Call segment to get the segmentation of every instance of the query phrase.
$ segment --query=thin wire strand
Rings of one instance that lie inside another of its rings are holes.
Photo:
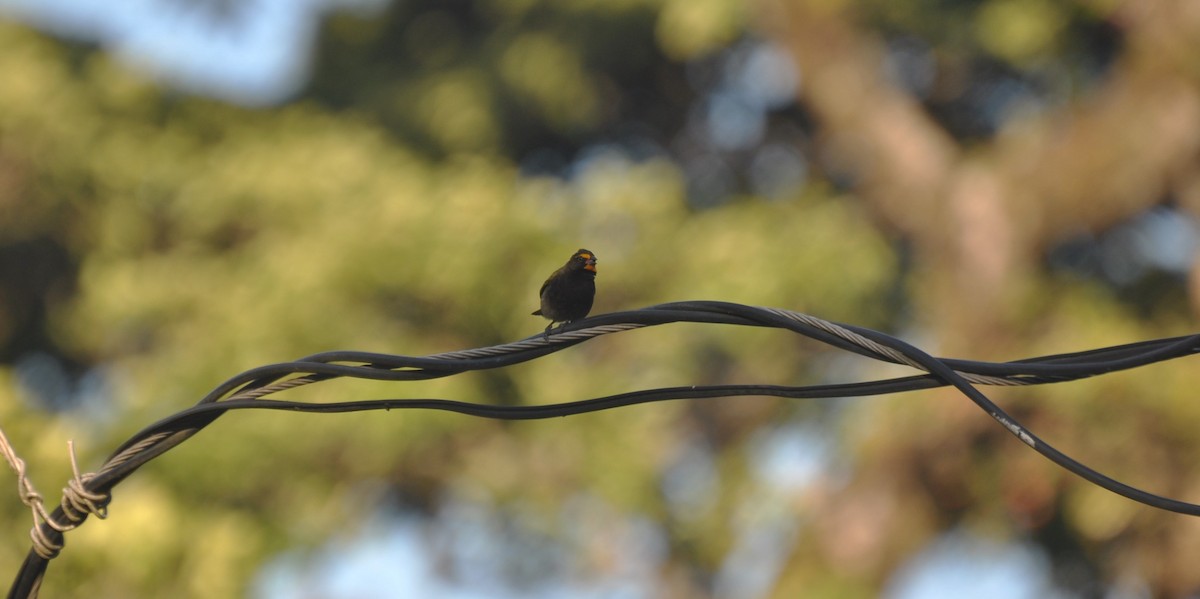
[[[54,517],[46,511],[43,497],[36,489],[27,476],[26,462],[19,457],[4,432],[0,428],[0,452],[17,475],[18,493],[22,502],[31,509],[33,524],[30,532],[33,553],[46,560],[55,558],[63,547],[61,533],[75,528],[86,519],[88,514],[95,514],[102,519],[107,516],[106,508],[109,498],[106,494],[88,490],[85,483],[96,475],[89,473],[80,474],[72,439],[67,442],[73,476],[63,490],[63,498],[60,508],[67,521]]]

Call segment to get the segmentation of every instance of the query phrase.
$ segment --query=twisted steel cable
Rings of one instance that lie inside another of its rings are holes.
[[[85,475],[64,500],[34,534],[56,549],[50,553],[31,549],[10,589],[9,598],[35,598],[49,562],[63,545],[63,531],[82,523],[89,515],[79,505],[106,510],[111,489],[146,463],[183,442],[230,410],[263,409],[323,413],[409,409],[442,410],[483,418],[518,420],[553,418],[658,401],[757,395],[799,399],[866,396],[953,386],[1025,444],[1058,465],[1105,489],[1152,507],[1192,515],[1200,515],[1200,505],[1160,496],[1125,484],[1093,470],[1047,444],[984,395],[974,385],[1029,385],[1065,382],[1200,353],[1200,334],[999,363],[937,358],[897,338],[870,329],[832,322],[788,310],[714,301],[686,301],[594,316],[565,326],[545,338],[541,333],[515,342],[419,357],[352,351],[331,351],[247,370],[218,385],[195,405],[146,427],[118,447],[97,472]],[[913,367],[925,374],[863,382],[800,386],[754,384],[691,386],[651,389],[547,405],[499,406],[452,400],[416,398],[364,400],[316,404],[267,398],[289,389],[342,377],[389,381],[426,380],[527,362],[604,335],[678,322],[765,327],[792,331],[838,349],[885,362]]]

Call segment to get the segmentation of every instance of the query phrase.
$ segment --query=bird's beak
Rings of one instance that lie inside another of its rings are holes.
[[[596,272],[596,261],[594,258],[590,258],[585,261],[584,269],[590,271],[594,273]]]

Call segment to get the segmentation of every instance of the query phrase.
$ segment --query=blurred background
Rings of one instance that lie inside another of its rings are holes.
[[[148,0],[100,4],[75,0],[0,0],[0,422],[52,502],[70,473],[65,441],[75,439],[83,469],[93,469],[131,432],[193,403],[221,380],[248,368],[336,348],[419,355],[510,341],[542,331],[535,294],[544,277],[581,246],[600,256],[596,313],[693,298],[776,306],[887,331],[939,355],[1000,361],[1194,332],[1200,297],[1195,214],[1200,210],[1200,4],[1186,0],[619,0],[564,2],[537,0]],[[943,391],[812,402],[753,397],[655,404],[551,421],[507,423],[411,411],[330,415],[232,413],[117,487],[108,521],[89,520],[50,566],[43,596],[326,598],[688,598],[881,597],[1188,597],[1200,591],[1200,520],[1150,509],[1093,487],[1037,456],[955,392]],[[439,397],[508,405],[559,402],[659,386],[727,383],[816,384],[903,374],[777,331],[673,324],[607,337],[520,367],[419,384],[322,383],[284,398],[325,401],[396,397]],[[1063,385],[986,391],[1044,438],[1102,472],[1153,492],[1200,502],[1200,372],[1185,360]],[[28,547],[29,514],[11,491],[1,494],[0,572],[14,574]]]

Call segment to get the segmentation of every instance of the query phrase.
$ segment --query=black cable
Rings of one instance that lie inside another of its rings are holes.
[[[901,340],[871,329],[829,322],[793,312],[715,301],[688,301],[600,315],[565,325],[546,338],[541,333],[509,344],[421,357],[350,351],[322,352],[293,361],[253,368],[218,385],[195,405],[150,425],[123,443],[85,485],[88,491],[105,494],[147,462],[183,442],[230,410],[263,409],[318,413],[411,409],[448,411],[483,418],[522,420],[561,417],[651,402],[756,395],[803,399],[880,395],[952,385],[1022,441],[1058,465],[1099,486],[1149,506],[1191,515],[1200,515],[1200,505],[1159,496],[1116,481],[1067,456],[1034,435],[979,391],[967,377],[989,384],[1027,385],[1065,382],[1200,353],[1200,335],[1191,335],[1000,363],[936,358]],[[635,391],[589,399],[544,405],[499,406],[441,399],[383,399],[314,404],[265,398],[293,387],[343,377],[387,381],[429,380],[476,370],[500,368],[536,359],[605,334],[678,322],[783,328],[857,355],[892,363],[908,363],[925,370],[927,374],[864,382],[804,386],[756,385],[685,386]],[[49,561],[31,550],[10,589],[9,598],[34,597]],[[62,533],[43,523],[41,530],[53,543],[62,544]],[[60,505],[50,515],[59,524],[68,523]]]

